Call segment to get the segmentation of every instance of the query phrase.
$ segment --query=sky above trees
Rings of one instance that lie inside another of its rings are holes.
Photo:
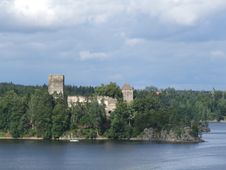
[[[66,84],[85,85],[96,85],[113,81],[121,85],[126,82],[137,88],[153,85],[161,88],[172,87],[179,89],[210,89],[214,88],[226,90],[226,36],[225,32],[226,28],[226,0],[124,0],[1,0],[0,6],[0,82],[11,82],[22,84],[40,84],[47,83],[47,75],[55,73],[66,74]]]

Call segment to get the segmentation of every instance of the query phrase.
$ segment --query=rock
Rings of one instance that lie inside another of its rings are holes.
[[[136,138],[139,140],[150,141],[157,142],[161,142],[178,143],[198,143],[203,141],[198,137],[195,137],[191,135],[191,129],[187,127],[185,127],[182,131],[184,132],[179,135],[175,131],[171,130],[167,131],[168,130],[162,130],[160,131],[152,128],[148,128],[144,129],[144,131],[141,135]]]
[[[201,131],[202,132],[210,132],[210,129],[207,122],[201,122],[199,126],[199,128]]]

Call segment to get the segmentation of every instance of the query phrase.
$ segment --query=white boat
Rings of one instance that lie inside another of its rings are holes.
[[[71,139],[70,142],[79,142],[79,140],[75,139]]]

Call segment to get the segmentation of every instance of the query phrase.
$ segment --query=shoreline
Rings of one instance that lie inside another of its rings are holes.
[[[209,123],[226,123],[226,120],[221,121],[213,120],[211,121],[206,121]]]
[[[45,140],[43,138],[33,137],[24,137],[20,138],[6,137],[0,137],[0,140],[40,140],[38,141]]]
[[[206,142],[202,139],[194,141],[173,141],[155,140],[146,140],[138,138],[124,139],[116,140],[108,138],[103,137],[92,139],[82,138],[60,139],[52,139],[46,140],[42,138],[36,137],[25,137],[21,138],[5,137],[0,137],[0,141],[8,140],[12,140],[31,141],[50,141],[54,142],[55,141],[70,142],[70,140],[78,140],[78,142],[85,141],[109,141],[126,142],[145,142],[149,143],[164,144],[196,144]]]

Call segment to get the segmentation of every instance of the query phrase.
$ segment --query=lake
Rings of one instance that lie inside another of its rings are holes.
[[[203,170],[201,169],[210,170],[222,170],[226,169],[226,123],[210,123],[211,133],[203,134],[203,138],[206,142],[198,144],[158,144],[143,142],[113,142],[109,141],[99,142],[81,142],[77,143],[63,142],[25,141],[13,140],[0,140],[0,169],[7,170]]]

